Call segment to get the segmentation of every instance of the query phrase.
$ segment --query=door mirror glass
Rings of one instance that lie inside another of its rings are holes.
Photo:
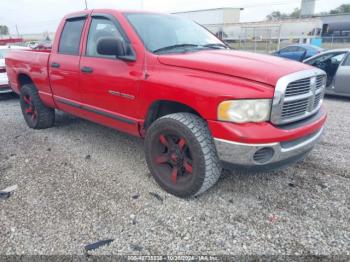
[[[126,55],[126,48],[124,42],[124,41],[119,38],[101,38],[98,42],[97,46],[97,50],[98,54],[103,55],[111,56],[122,57]]]

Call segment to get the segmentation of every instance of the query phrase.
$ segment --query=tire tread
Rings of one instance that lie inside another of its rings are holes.
[[[21,94],[26,93],[30,95],[37,110],[38,114],[38,121],[36,125],[34,126],[30,126],[31,128],[36,129],[45,129],[49,128],[53,126],[55,121],[55,110],[44,105],[41,100],[37,90],[34,84],[25,84],[21,89]]]

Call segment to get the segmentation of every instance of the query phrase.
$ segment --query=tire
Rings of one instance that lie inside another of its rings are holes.
[[[55,121],[55,110],[44,105],[41,100],[39,96],[38,92],[36,88],[33,84],[26,84],[21,88],[20,93],[20,102],[22,113],[27,124],[30,128],[35,129],[44,129],[49,128],[53,126]]]
[[[221,174],[221,164],[217,155],[216,148],[213,139],[205,121],[198,116],[188,113],[175,113],[158,119],[151,125],[146,134],[145,143],[145,149],[147,164],[155,180],[166,192],[182,198],[187,198],[199,195],[203,193],[213,186],[218,180]]]

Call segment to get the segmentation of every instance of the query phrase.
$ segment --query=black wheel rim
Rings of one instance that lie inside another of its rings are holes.
[[[36,108],[33,103],[32,98],[32,97],[28,95],[25,95],[23,96],[24,112],[27,117],[27,119],[31,120],[34,124],[37,121],[38,113]]]
[[[161,133],[155,136],[155,141],[153,141],[152,146],[151,155],[155,172],[160,180],[169,187],[174,188],[180,189],[188,185],[193,178],[193,165],[194,163],[192,155],[191,150],[185,138],[173,132],[164,132],[166,133]]]

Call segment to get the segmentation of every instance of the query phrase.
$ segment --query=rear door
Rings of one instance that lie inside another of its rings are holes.
[[[116,18],[107,14],[92,14],[91,20],[86,42],[85,51],[81,58],[80,67],[80,85],[82,89],[84,103],[95,117],[104,117],[108,120],[114,121],[116,125],[121,124],[119,128],[124,129],[124,124],[133,124],[133,118],[136,117],[138,99],[139,81],[143,70],[142,58],[136,56],[136,61],[125,61],[113,56],[100,55],[97,51],[97,45],[100,39],[105,38],[119,38],[123,40],[127,50],[134,54],[129,39]]]
[[[336,74],[335,79],[335,92],[341,94],[346,94],[350,95],[350,53],[348,53],[347,57],[339,67]]]
[[[71,111],[78,106],[78,103],[82,101],[81,91],[79,87],[79,83],[80,69],[79,65],[80,61],[81,41],[85,23],[87,19],[87,15],[82,15],[80,16],[72,17],[65,20],[61,33],[58,45],[51,55],[49,61],[49,70],[51,87],[56,102],[59,108],[65,111]]]

